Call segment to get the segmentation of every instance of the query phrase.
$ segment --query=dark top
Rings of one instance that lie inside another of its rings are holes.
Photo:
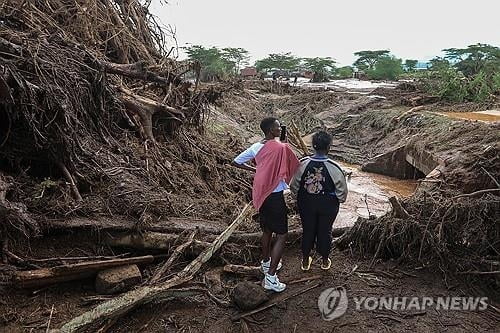
[[[327,158],[321,158],[315,157],[315,159],[310,161],[305,170],[300,181],[298,196],[306,194],[313,195],[323,195],[327,194],[335,196],[335,186],[333,181],[325,165],[327,163]]]

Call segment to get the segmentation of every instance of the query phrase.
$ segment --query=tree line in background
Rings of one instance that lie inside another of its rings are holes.
[[[309,73],[312,82],[323,82],[333,79],[351,78],[355,72],[359,77],[375,80],[395,80],[403,78],[416,79],[426,92],[446,100],[459,102],[464,101],[485,101],[500,92],[500,48],[486,44],[475,44],[462,49],[458,48],[443,49],[444,56],[434,58],[429,62],[427,67],[417,69],[418,61],[414,59],[403,60],[391,55],[389,50],[363,50],[354,54],[357,58],[352,66],[337,67],[335,61],[329,57],[301,58],[289,53],[273,53],[262,59],[256,61],[254,66],[260,75],[265,76],[275,73],[282,76],[301,76],[305,73]],[[242,48],[222,48],[212,47],[208,48],[198,45],[193,45],[185,48],[189,58],[200,62],[202,66],[201,80],[205,81],[225,79],[238,75],[242,68],[249,65],[249,52]]]

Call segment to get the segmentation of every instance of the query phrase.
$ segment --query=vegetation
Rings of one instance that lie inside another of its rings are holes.
[[[459,102],[470,101],[481,102],[489,100],[496,94],[500,94],[500,48],[485,44],[475,44],[463,49],[452,48],[443,50],[445,53],[445,58],[436,58],[431,61],[431,66],[430,70],[423,73],[419,78],[425,91],[431,94],[438,96],[442,99],[454,102]]]
[[[416,68],[416,66],[418,62],[418,60],[407,59],[404,64],[405,70],[408,72],[414,72]]]
[[[403,72],[401,59],[396,58],[392,56],[384,56],[379,58],[372,68],[367,71],[367,74],[370,79],[381,80],[394,80],[398,79]]]
[[[489,100],[495,95],[500,93],[500,48],[491,45],[478,43],[464,48],[451,48],[443,50],[445,56],[432,59],[428,70],[416,71],[418,61],[414,59],[406,59],[403,65],[402,60],[391,55],[389,50],[365,50],[354,53],[358,58],[353,65],[357,70],[365,72],[368,78],[376,80],[396,80],[402,76],[417,79],[425,92],[445,100],[454,102],[473,101],[479,102]],[[334,59],[327,57],[301,58],[287,52],[285,53],[273,53],[262,59],[256,61],[255,66],[259,72],[280,71],[291,73],[307,70],[314,73],[312,82],[322,82],[327,81],[331,78],[352,78],[354,68],[350,66],[336,68]],[[249,52],[242,48],[223,48],[211,47],[207,48],[199,45],[193,45],[185,49],[190,59],[199,61],[202,67],[201,80],[205,81],[226,79],[232,76],[237,76],[241,67],[249,64]]]
[[[329,80],[332,72],[335,68],[335,61],[329,57],[323,58],[318,57],[314,58],[302,58],[303,67],[308,70],[314,73],[313,77],[312,82],[325,82]]]
[[[389,56],[389,50],[378,50],[374,51],[366,50],[364,51],[359,51],[353,54],[359,58],[352,64],[360,70],[365,71],[370,70],[374,68],[376,64],[381,58]]]
[[[186,52],[190,60],[196,60],[201,64],[202,68],[200,78],[203,81],[208,81],[219,80],[227,78],[230,76],[237,75],[241,65],[248,64],[249,54],[247,50],[240,48],[226,48],[220,49],[216,47],[205,48],[205,47],[198,45],[193,45],[185,48]]]
[[[346,66],[338,68],[337,68],[333,70],[333,77],[338,79],[342,79],[351,78],[353,75],[354,69],[350,66]]]
[[[269,54],[269,56],[263,59],[256,61],[255,66],[259,72],[264,72],[269,71],[273,69],[276,69],[284,71],[296,71],[301,63],[301,59],[293,55],[289,52],[285,53]]]

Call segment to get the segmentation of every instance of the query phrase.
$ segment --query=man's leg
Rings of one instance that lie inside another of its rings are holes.
[[[271,251],[271,262],[269,270],[269,274],[271,275],[275,275],[277,268],[283,254],[286,241],[286,237],[287,235],[286,233],[284,234],[278,234],[276,235],[276,239]]]
[[[261,240],[262,250],[262,261],[266,263],[269,259],[271,255],[271,251],[272,233],[271,231],[265,228],[263,228],[263,232]]]

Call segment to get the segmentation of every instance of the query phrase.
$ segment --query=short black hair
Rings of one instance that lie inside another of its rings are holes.
[[[312,140],[313,149],[321,151],[325,151],[329,148],[328,147],[332,142],[332,136],[328,133],[325,131],[318,131],[313,135]]]
[[[266,134],[268,133],[273,125],[278,119],[273,117],[269,117],[265,118],[261,121],[260,126],[261,130]]]

